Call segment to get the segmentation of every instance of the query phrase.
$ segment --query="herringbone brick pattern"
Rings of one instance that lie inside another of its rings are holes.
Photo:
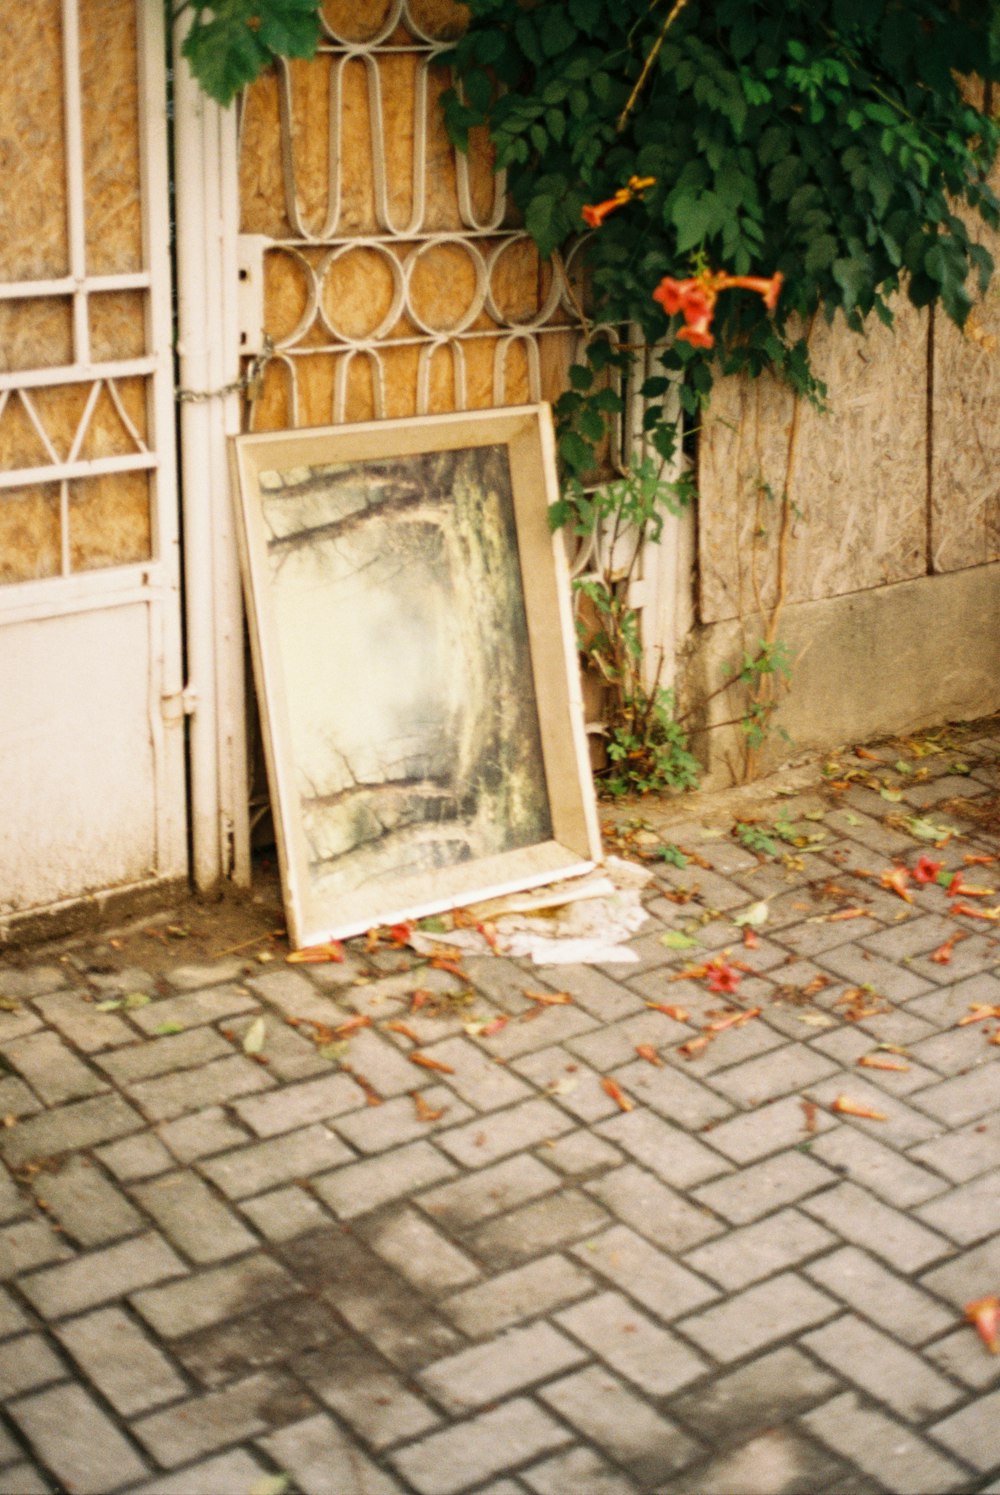
[[[1000,1290],[1000,1047],[997,1043],[1000,959],[994,899],[911,881],[906,903],[880,875],[927,854],[975,885],[1000,881],[1000,741],[995,722],[950,747],[947,739],[856,757],[767,806],[786,838],[764,851],[737,843],[708,800],[692,800],[667,837],[688,850],[686,867],[659,863],[633,965],[536,969],[502,958],[465,961],[466,979],[419,964],[412,953],[353,942],[344,965],[295,968],[233,956],[151,972],[116,962],[114,945],[95,939],[0,967],[0,1491],[162,1495],[861,1495],[1000,1490],[1000,1365],[962,1320],[965,1302]],[[745,964],[735,992],[714,994],[691,968],[723,952]],[[746,947],[734,917],[767,900],[767,920]],[[711,1023],[760,1007],[757,1014],[684,1051]],[[885,1118],[851,1117],[834,1105],[844,1095]],[[524,990],[568,994],[557,1006],[536,1003]],[[664,944],[666,931],[688,931],[694,945]],[[354,1015],[367,1024],[328,1041]],[[906,1067],[858,1067],[869,1056]]]

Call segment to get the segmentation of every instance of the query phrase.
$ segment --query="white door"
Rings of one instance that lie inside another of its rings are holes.
[[[160,5],[134,0],[8,0],[0,12],[0,112],[6,137],[0,161],[0,549],[0,936],[69,905],[183,878],[187,870],[182,678],[174,426],[164,43]]]

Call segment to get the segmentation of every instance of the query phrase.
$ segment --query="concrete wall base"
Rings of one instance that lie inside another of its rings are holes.
[[[765,773],[798,754],[928,728],[947,721],[970,720],[1000,711],[1000,562],[784,608],[778,631],[795,663],[789,689],[773,720],[789,737],[774,731],[758,757],[758,770]],[[754,652],[764,627],[758,616],[696,628],[690,636],[679,670],[683,698],[694,704],[719,685],[745,648]],[[704,787],[715,788],[741,781],[745,739],[740,726],[722,725],[744,710],[739,685],[710,701],[697,722],[692,744],[705,765]]]

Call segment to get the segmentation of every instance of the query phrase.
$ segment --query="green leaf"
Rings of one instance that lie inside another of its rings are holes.
[[[142,1008],[151,1003],[152,999],[147,993],[136,991],[126,995],[122,1005],[127,1010],[134,1010]]]
[[[660,943],[668,948],[680,950],[685,950],[698,947],[699,942],[683,932],[676,930],[669,930],[660,936]]]
[[[577,30],[560,9],[549,9],[543,17],[540,28],[540,40],[542,50],[546,57],[554,57],[568,50],[577,41]]]
[[[183,1025],[176,1022],[164,1022],[153,1029],[154,1036],[165,1036],[177,1034],[184,1031]]]
[[[124,1006],[124,1001],[122,998],[104,999],[95,1004],[95,1010],[99,1012],[108,1012],[120,1009]]]

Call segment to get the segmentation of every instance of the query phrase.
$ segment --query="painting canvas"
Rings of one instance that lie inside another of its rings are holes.
[[[301,945],[533,885],[591,867],[599,849],[580,700],[565,564],[546,522],[555,487],[551,426],[547,406],[235,438],[234,444],[246,592],[290,932]]]

